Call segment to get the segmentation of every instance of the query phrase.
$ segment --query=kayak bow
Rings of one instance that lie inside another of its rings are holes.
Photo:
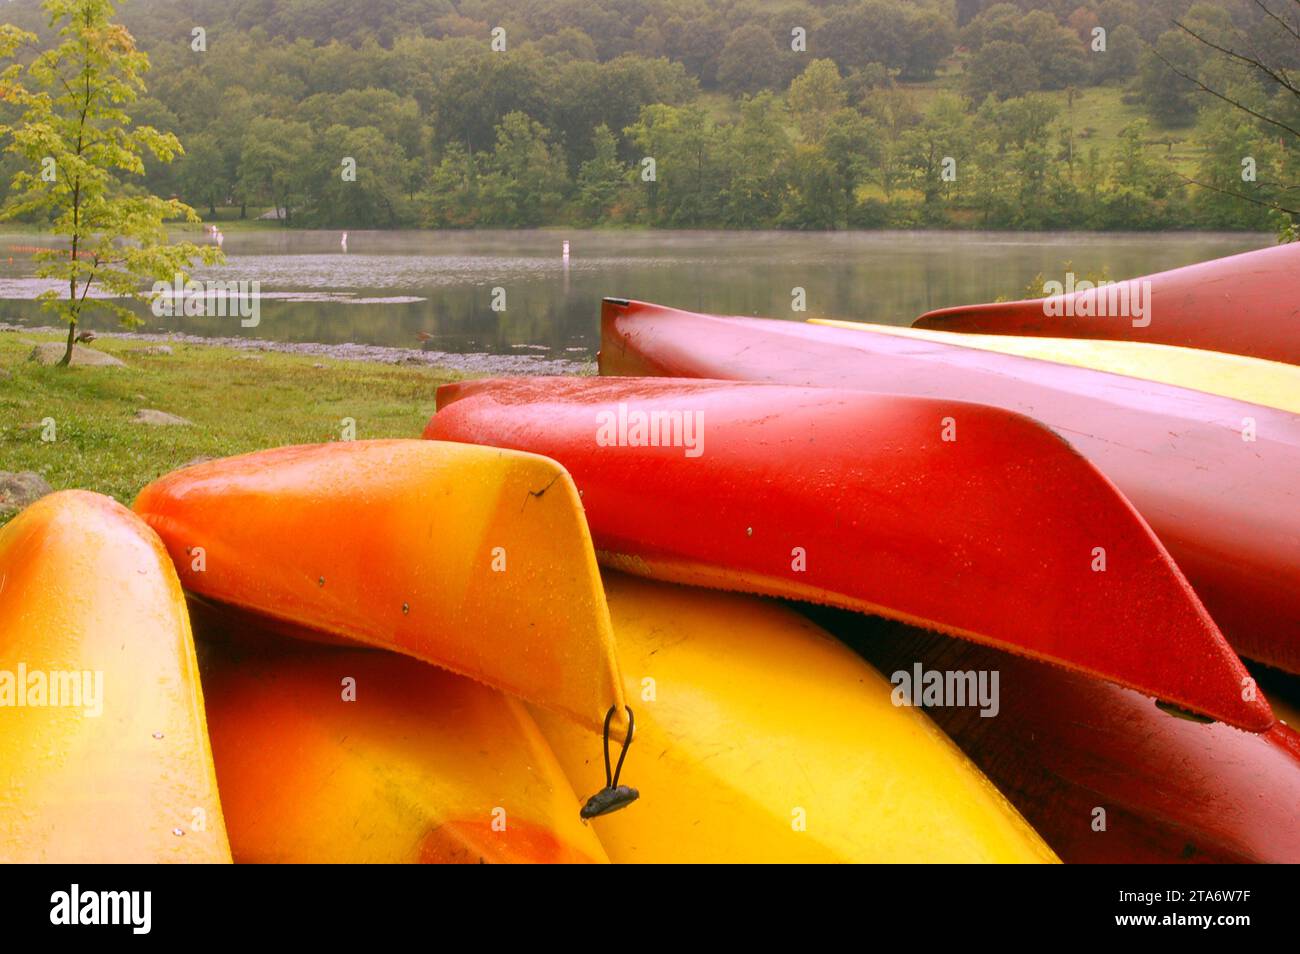
[[[0,761],[6,780],[0,791],[0,862],[111,864],[225,862],[231,860],[204,715],[204,701],[185,602],[170,561],[156,535],[127,509],[104,495],[66,490],[37,500],[0,531]]]
[[[185,588],[203,598],[286,623],[417,657],[598,727],[611,705],[622,711],[621,682],[595,559],[573,481],[553,462],[536,456],[416,440],[386,440],[288,447],[205,463],[173,472],[143,489],[134,508],[159,532],[175,561]]]

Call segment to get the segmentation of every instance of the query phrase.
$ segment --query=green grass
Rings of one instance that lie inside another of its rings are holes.
[[[128,368],[46,367],[27,360],[33,341],[55,340],[55,335],[21,332],[0,332],[0,365],[10,376],[0,376],[0,471],[38,471],[56,489],[81,488],[109,494],[127,505],[147,482],[199,456],[219,457],[287,444],[322,442],[341,439],[344,417],[356,420],[356,438],[419,437],[433,410],[436,386],[461,375],[439,369],[336,361],[327,358],[172,344],[173,355],[148,356],[137,352],[149,343],[136,340],[99,340],[94,346],[127,362]],[[139,408],[159,409],[188,418],[194,426],[151,426],[131,422]],[[57,439],[43,442],[41,421],[53,418]],[[2,525],[14,514],[0,515]]]

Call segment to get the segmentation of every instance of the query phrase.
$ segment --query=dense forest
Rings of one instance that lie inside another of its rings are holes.
[[[183,199],[211,219],[281,215],[287,225],[364,228],[582,225],[814,229],[907,227],[1064,228],[1281,228],[1289,217],[1275,208],[1296,163],[1294,140],[1240,106],[1290,118],[1300,102],[1260,70],[1213,49],[1241,44],[1280,68],[1300,67],[1294,6],[1255,0],[1015,0],[830,0],[230,0],[128,0],[119,15],[152,58],[148,95],[132,106],[136,120],[178,133],[187,154],[173,165],[148,166],[143,188]],[[7,19],[31,30],[42,22],[34,0],[6,3]],[[1230,91],[1234,106],[1201,86]]]

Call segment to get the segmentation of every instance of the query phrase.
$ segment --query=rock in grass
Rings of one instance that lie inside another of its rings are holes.
[[[73,348],[71,365],[80,366],[125,367],[125,363],[112,355],[84,346],[78,345]],[[43,365],[54,365],[61,361],[66,349],[66,344],[57,342],[49,342],[36,345],[28,359]]]
[[[185,418],[166,412],[154,409],[145,408],[137,410],[132,420],[133,423],[161,426],[191,426],[193,422]]]
[[[0,512],[20,510],[41,497],[53,492],[53,488],[40,474],[31,471],[17,472],[8,472],[0,471]]]
[[[171,346],[167,345],[151,345],[141,348],[132,349],[131,353],[150,356],[168,356],[173,354],[173,350]]]

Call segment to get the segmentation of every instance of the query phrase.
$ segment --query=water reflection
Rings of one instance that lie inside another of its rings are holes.
[[[230,318],[159,319],[140,308],[147,330],[332,343],[350,342],[418,347],[425,331],[428,348],[455,352],[592,354],[598,345],[599,299],[606,295],[643,299],[695,310],[785,318],[838,317],[902,324],[930,308],[1020,296],[1037,274],[1062,280],[1068,263],[1076,273],[1122,279],[1271,244],[1268,235],[1194,233],[1113,235],[993,233],[600,232],[548,230],[521,232],[350,232],[345,255],[340,232],[258,231],[225,233],[226,267],[197,270],[196,278],[261,282],[261,324],[246,329]],[[27,323],[51,323],[31,299],[41,290],[29,254],[4,249],[49,244],[30,235],[0,233],[0,318]],[[793,289],[806,289],[807,312],[792,312]],[[493,311],[494,289],[504,289],[505,311]],[[566,239],[571,249],[567,267],[561,253]]]

